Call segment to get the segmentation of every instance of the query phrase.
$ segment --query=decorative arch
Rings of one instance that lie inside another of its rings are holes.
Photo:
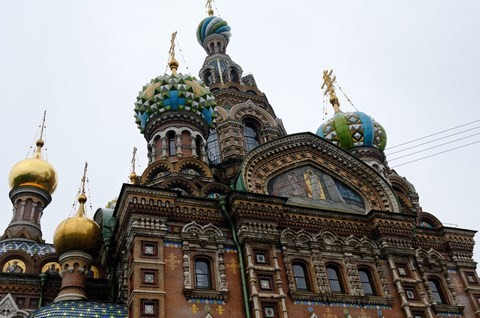
[[[184,158],[175,163],[175,165],[173,171],[176,172],[180,172],[185,168],[191,167],[195,167],[200,172],[200,176],[207,177],[212,177],[212,174],[208,166],[203,162],[197,159],[193,158]]]
[[[34,261],[30,255],[24,251],[18,250],[13,251],[9,251],[5,253],[0,256],[0,271],[3,272],[6,267],[10,264],[10,265],[15,266],[14,261],[18,261],[22,271],[18,270],[15,272],[30,274],[35,272]],[[7,270],[4,272],[8,272]]]
[[[216,193],[220,196],[226,195],[230,192],[230,188],[224,184],[223,183],[215,182],[211,182],[213,183],[208,183],[204,185],[199,194],[203,197],[208,197],[212,194]]]
[[[261,108],[257,106],[250,100],[236,105],[231,108],[229,113],[229,117],[236,120],[241,121],[246,117],[250,117],[255,118],[262,123],[263,126],[276,127],[276,121],[268,112]]]
[[[198,196],[199,192],[198,188],[195,184],[195,183],[182,176],[172,176],[174,177],[169,177],[162,181],[162,188],[171,189],[178,188],[182,189],[186,191],[188,195],[194,196]]]
[[[166,160],[159,160],[154,162],[147,167],[142,174],[140,182],[140,184],[147,184],[155,179],[155,178],[158,174],[159,173],[164,172],[165,174],[166,175],[171,173],[175,170],[174,166],[170,161]]]
[[[443,227],[443,225],[440,220],[433,215],[427,212],[421,212],[418,214],[417,221],[417,226],[422,227],[436,229]]]
[[[401,212],[400,205],[392,188],[386,181],[366,164],[345,151],[335,146],[321,138],[311,133],[300,133],[277,138],[254,149],[245,157],[236,185],[237,189],[243,190],[255,193],[269,194],[268,184],[274,177],[303,165],[309,165],[318,169],[343,183],[363,198],[365,207],[362,213],[368,213],[371,209],[392,212]]]

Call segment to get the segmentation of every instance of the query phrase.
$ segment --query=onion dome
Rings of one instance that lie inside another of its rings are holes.
[[[83,192],[78,197],[79,207],[75,215],[75,216],[69,218],[60,223],[54,234],[54,246],[56,251],[59,255],[67,251],[74,250],[79,250],[87,252],[95,252],[101,247],[101,230],[98,224],[94,221],[86,216],[84,206],[87,198]]]
[[[34,318],[43,318],[50,317],[48,318],[65,317],[75,317],[94,318],[98,317],[111,318],[119,318],[128,317],[128,312],[126,306],[122,304],[106,303],[102,303],[90,301],[79,301],[69,300],[65,301],[55,302],[42,307],[31,313],[29,317]]]
[[[231,29],[227,22],[220,17],[211,15],[202,20],[199,25],[197,29],[197,39],[199,43],[203,46],[204,41],[209,35],[216,34],[224,36],[228,44],[228,42],[231,36]]]
[[[198,80],[192,76],[174,72],[178,66],[178,62],[174,59],[169,62],[172,69],[172,75],[165,74],[152,79],[149,84],[145,85],[137,98],[134,109],[135,113],[134,117],[139,129],[143,133],[150,119],[154,118],[158,114],[167,111],[189,111],[201,116],[209,126],[212,126],[217,115],[215,110],[216,104],[213,95],[203,82]]]
[[[319,137],[323,138],[340,147],[346,150],[356,147],[365,146],[374,147],[382,151],[385,149],[387,140],[386,132],[382,126],[368,115],[362,112],[343,112],[338,110],[333,117],[319,127],[316,133]]]
[[[57,184],[57,174],[54,168],[47,161],[42,159],[41,150],[44,144],[44,140],[40,139],[36,142],[37,149],[31,158],[24,159],[16,164],[12,169],[9,176],[9,184],[12,189],[21,186],[32,186],[44,189],[51,194],[55,191]]]

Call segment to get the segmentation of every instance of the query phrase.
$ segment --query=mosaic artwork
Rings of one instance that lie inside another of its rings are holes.
[[[334,178],[318,169],[310,165],[299,167],[283,173],[275,177],[268,182],[268,194],[289,198],[290,202],[299,204],[310,205],[334,209],[353,211],[360,212],[365,212],[365,205],[362,197],[350,188]]]
[[[11,259],[5,263],[3,267],[2,272],[13,273],[24,273],[26,269],[26,265],[25,264],[22,260],[18,259]]]

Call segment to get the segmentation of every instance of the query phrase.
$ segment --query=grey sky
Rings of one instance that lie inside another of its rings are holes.
[[[177,30],[181,51],[176,50],[181,72],[196,75],[206,55],[195,37],[196,26],[206,16],[203,0],[165,1],[118,1],[2,0],[0,4],[0,101],[4,121],[0,129],[3,145],[0,169],[0,233],[4,231],[12,216],[7,181],[11,166],[24,158],[33,140],[44,109],[47,109],[47,136],[48,160],[57,168],[60,184],[42,218],[44,238],[51,243],[54,230],[60,221],[69,216],[80,182],[84,161],[88,161],[93,211],[115,197],[128,176],[133,145],[139,147],[140,173],[146,166],[146,143],[136,127],[133,117],[133,103],[142,86],[165,71],[171,32]],[[253,1],[220,1],[216,2],[220,15],[232,26],[232,36],[227,52],[243,69],[244,73],[253,73],[260,89],[264,92],[289,132],[315,131],[322,122],[323,93],[320,89],[323,70],[333,68],[340,85],[358,109],[374,117],[387,131],[388,147],[475,120],[480,119],[478,79],[480,72],[480,45],[478,40],[480,5],[479,1],[358,1]],[[396,168],[417,188],[423,209],[434,214],[443,222],[471,229],[480,229],[480,220],[476,184],[480,177],[478,162],[480,143],[465,148]],[[476,136],[421,155],[426,155],[479,140]],[[342,111],[354,111],[339,92]],[[393,166],[419,157],[410,157],[389,163]],[[480,260],[480,249],[476,249],[476,259]],[[480,132],[480,128],[464,135]],[[329,106],[329,118],[334,113]]]

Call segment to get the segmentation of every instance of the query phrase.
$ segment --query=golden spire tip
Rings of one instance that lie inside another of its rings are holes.
[[[175,58],[175,41],[177,33],[177,31],[175,31],[174,33],[173,31],[171,38],[171,42],[169,52],[169,60],[168,64],[173,74],[176,74],[177,68],[178,70],[179,63]]]

